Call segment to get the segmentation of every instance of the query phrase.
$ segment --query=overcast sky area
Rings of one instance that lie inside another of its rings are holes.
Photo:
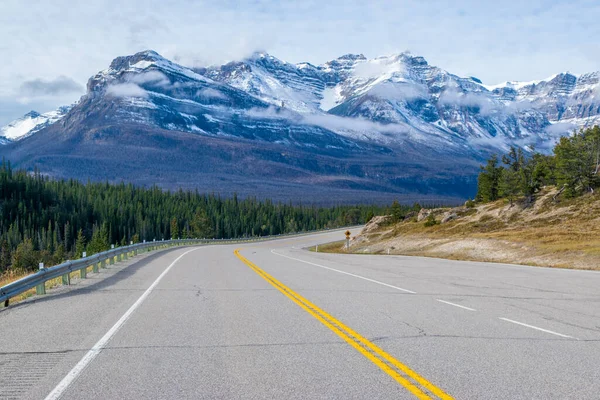
[[[265,51],[285,61],[320,64],[348,53],[361,53],[370,58],[408,50],[427,59],[429,63],[461,76],[474,76],[489,84],[510,80],[539,80],[558,72],[584,73],[600,70],[600,2],[584,0],[558,1],[532,0],[485,1],[391,0],[270,1],[126,0],[90,0],[83,2],[68,0],[1,0],[0,13],[0,126],[33,109],[43,112],[74,102],[84,93],[87,79],[110,64],[115,57],[149,49],[188,66],[219,64],[242,58],[256,51]]]

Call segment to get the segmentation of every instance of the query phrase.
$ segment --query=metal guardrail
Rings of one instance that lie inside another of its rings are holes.
[[[87,269],[92,267],[94,272],[98,272],[100,268],[107,268],[107,263],[111,265],[116,262],[126,260],[131,256],[135,256],[141,251],[150,251],[177,246],[222,243],[243,243],[257,241],[263,241],[281,237],[292,236],[322,232],[334,231],[339,228],[330,230],[292,233],[271,236],[231,239],[182,239],[162,241],[145,242],[116,248],[87,257],[76,260],[70,260],[58,265],[46,268],[42,268],[37,272],[6,285],[0,288],[0,304],[4,301],[4,306],[8,307],[10,299],[35,287],[37,294],[45,294],[45,282],[62,276],[62,285],[70,285],[70,273],[79,271],[82,279],[87,277]]]
[[[82,279],[87,277],[87,271],[91,266],[94,272],[98,272],[99,268],[106,268],[108,264],[112,265],[116,262],[126,260],[131,256],[134,256],[143,251],[151,251],[176,246],[206,244],[217,243],[240,243],[267,239],[272,237],[262,237],[260,238],[220,239],[186,239],[148,242],[140,243],[116,248],[87,257],[75,260],[70,260],[58,265],[46,268],[42,268],[37,272],[6,285],[0,288],[0,305],[3,301],[6,308],[10,299],[35,287],[37,294],[45,294],[45,282],[62,276],[63,280],[63,284],[70,285],[70,273],[80,271],[80,276]]]

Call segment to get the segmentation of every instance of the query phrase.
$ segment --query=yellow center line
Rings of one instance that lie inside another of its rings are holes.
[[[343,339],[360,353],[384,371],[419,399],[428,399],[437,398],[445,400],[452,400],[453,398],[402,363],[362,336],[309,301],[281,283],[240,254],[238,249],[233,252],[237,257],[255,272],[295,303]]]

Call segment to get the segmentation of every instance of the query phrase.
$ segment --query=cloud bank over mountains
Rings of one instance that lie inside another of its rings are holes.
[[[26,2],[9,0],[4,4],[0,22],[0,35],[12,38],[4,43],[0,51],[3,62],[0,66],[0,124],[21,115],[27,104],[44,105],[49,109],[74,101],[81,95],[87,78],[118,55],[131,54],[147,48],[155,49],[167,57],[187,66],[203,66],[241,59],[262,48],[292,62],[306,61],[320,64],[340,54],[366,50],[368,58],[409,49],[424,56],[431,62],[463,76],[475,75],[484,82],[492,84],[511,79],[523,81],[542,78],[558,71],[581,73],[598,69],[600,62],[600,24],[600,3],[588,0],[519,2],[515,0],[494,3],[466,0],[450,3],[439,0],[425,2],[409,0],[392,2],[384,0],[319,2],[315,0],[296,2],[255,1],[251,2],[192,2],[180,0],[167,3],[157,0],[95,0],[83,3],[60,0],[51,2],[36,0]],[[364,70],[364,77],[381,72]]]

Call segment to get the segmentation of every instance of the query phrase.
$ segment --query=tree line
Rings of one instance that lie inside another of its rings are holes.
[[[277,203],[250,198],[240,199],[236,196],[225,198],[212,194],[201,194],[197,191],[165,191],[157,187],[145,188],[130,184],[82,183],[76,180],[57,180],[46,177],[37,170],[32,173],[22,170],[13,170],[9,162],[3,161],[0,167],[0,273],[9,270],[33,270],[41,261],[48,265],[54,265],[68,259],[78,259],[85,250],[88,255],[109,249],[111,244],[118,246],[135,242],[179,238],[234,238],[272,235],[337,227],[364,223],[373,216],[387,213],[387,207],[368,205],[323,207]]]
[[[523,198],[528,202],[532,202],[535,194],[542,187],[548,185],[556,185],[559,189],[558,194],[570,198],[594,191],[600,184],[600,127],[595,127],[581,130],[570,136],[562,137],[554,147],[551,155],[542,154],[532,149],[527,152],[520,148],[511,147],[508,153],[500,157],[493,155],[488,159],[486,165],[482,166],[478,179],[478,188],[475,202],[489,202],[504,198],[508,199],[512,205],[517,198]]]

